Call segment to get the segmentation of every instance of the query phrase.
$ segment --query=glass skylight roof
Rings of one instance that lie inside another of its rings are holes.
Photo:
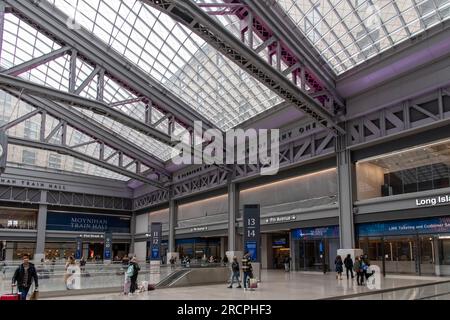
[[[283,101],[256,80],[249,76],[236,65],[220,54],[192,32],[156,9],[150,7],[137,0],[110,1],[96,0],[80,0],[76,2],[64,0],[52,0],[53,5],[65,12],[78,23],[98,37],[130,61],[134,63],[176,95],[223,130],[227,130]]]
[[[53,5],[63,11],[83,27],[154,79],[170,92],[225,131],[282,102],[280,98],[189,30],[166,15],[138,0],[119,0],[115,1],[99,0],[49,0]],[[450,0],[277,0],[282,9],[330,65],[337,74],[341,74],[366,60],[431,27],[450,17]],[[11,14],[5,14],[5,21],[0,66],[6,69],[55,50],[60,46]],[[170,160],[171,148],[136,131],[107,118],[79,108],[74,108],[85,117],[94,120],[114,134],[118,134],[163,161]],[[65,55],[19,76],[28,80],[64,91],[68,91],[70,57]],[[51,164],[60,162],[51,152],[43,151],[44,156],[35,156],[34,165],[45,167],[57,166],[57,169],[100,175],[123,180],[127,178],[89,164],[83,164],[96,169],[80,171],[68,157],[62,156],[62,163],[71,162],[73,166]],[[104,103],[113,103],[135,98],[135,96],[105,76]],[[145,104],[137,102],[114,107],[137,119],[144,119]],[[229,30],[240,37],[238,17],[233,16],[214,16]],[[78,87],[92,71],[93,67],[78,59],[76,81]],[[10,163],[19,163],[31,164],[33,156],[16,146],[13,153],[22,154],[19,158],[9,159]],[[95,99],[97,81],[95,77],[82,92],[82,96]],[[75,130],[68,130],[68,141],[86,142],[90,138]],[[97,146],[88,144],[82,152],[94,157],[99,151]],[[8,105],[3,97],[0,101],[0,115],[6,116]],[[26,126],[36,127],[41,121],[34,117],[29,119]],[[26,104],[18,103],[17,117],[27,110]],[[152,114],[153,123],[163,116],[155,109]],[[164,121],[158,126],[162,131],[166,130],[168,122]],[[215,0],[193,0],[197,2],[218,2]],[[255,36],[255,47],[262,42]],[[50,127],[55,127],[58,122],[56,118]]]
[[[450,0],[326,0],[276,0],[289,17],[306,36],[338,75],[378,54],[445,20],[450,18]]]

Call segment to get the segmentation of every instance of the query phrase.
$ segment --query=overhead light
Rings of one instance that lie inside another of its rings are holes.
[[[439,236],[440,241],[441,240],[446,239],[450,239],[450,236]]]

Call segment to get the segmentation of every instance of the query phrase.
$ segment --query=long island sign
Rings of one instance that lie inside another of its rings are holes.
[[[417,207],[434,206],[441,205],[450,204],[450,195],[443,195],[441,196],[437,196],[425,198],[416,199],[415,202]]]

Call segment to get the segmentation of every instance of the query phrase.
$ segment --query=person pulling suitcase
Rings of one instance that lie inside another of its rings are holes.
[[[21,257],[23,258],[23,262],[16,270],[12,279],[12,284],[11,284],[13,288],[17,285],[21,300],[26,300],[29,291],[34,278],[35,287],[35,291],[38,291],[38,276],[34,264],[29,262],[29,254],[25,254]]]

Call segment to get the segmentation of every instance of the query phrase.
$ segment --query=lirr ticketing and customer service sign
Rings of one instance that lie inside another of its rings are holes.
[[[244,251],[250,253],[251,261],[256,262],[260,262],[260,205],[244,205],[244,217],[243,215],[244,223]]]

